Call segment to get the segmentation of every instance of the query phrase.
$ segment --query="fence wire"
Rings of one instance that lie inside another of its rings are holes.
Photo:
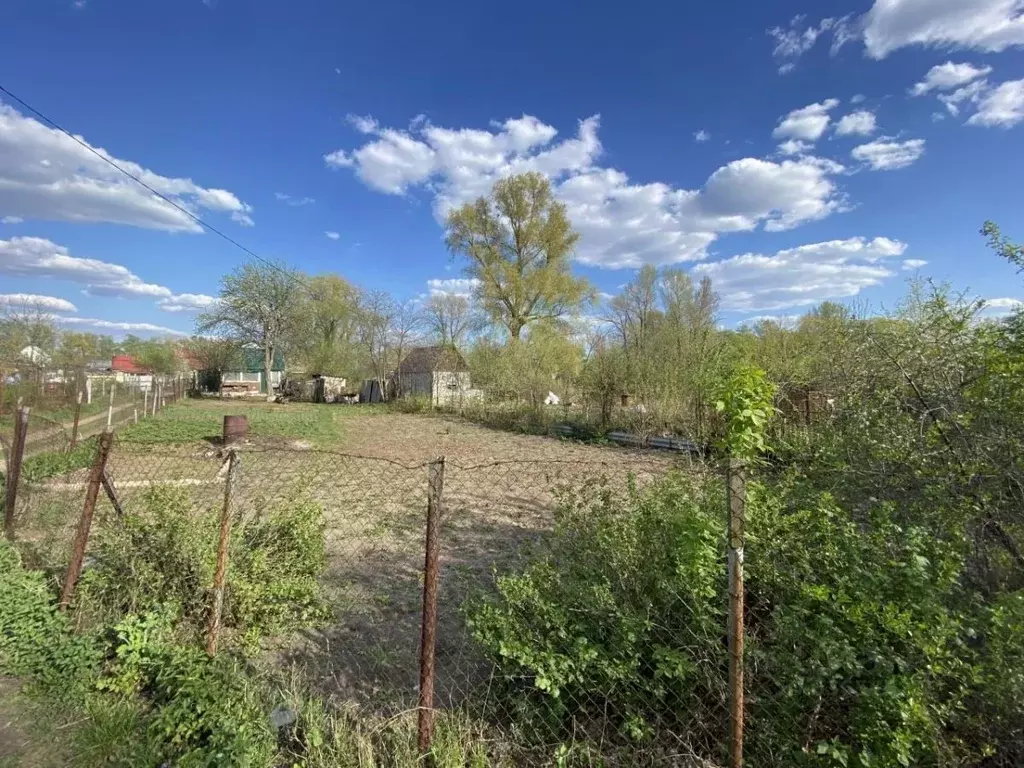
[[[562,517],[590,504],[628,510],[630,495],[658,480],[665,473],[665,463],[535,460],[474,463],[444,462],[434,707],[465,712],[519,749],[516,763],[544,762],[566,744],[587,744],[583,763],[711,765],[721,757],[728,732],[727,654],[713,652],[725,629],[726,593],[720,594],[721,613],[696,621],[620,629],[663,637],[666,648],[692,648],[687,687],[658,681],[659,670],[628,667],[603,671],[606,690],[569,685],[562,691],[545,690],[537,669],[516,675],[476,639],[466,617],[466,605],[496,592],[497,581],[542,553],[554,559],[564,554],[544,547]],[[229,500],[233,537],[264,519],[312,504],[323,514],[324,565],[319,582],[331,610],[322,625],[279,639],[273,650],[276,666],[300,671],[305,681],[330,701],[385,716],[415,708],[419,682],[429,462],[411,464],[339,452],[243,444],[234,448],[238,466]],[[129,516],[155,518],[173,508],[186,510],[191,525],[213,529],[222,511],[228,474],[228,449],[213,441],[167,446],[118,441],[109,456],[84,561],[83,581],[87,581],[99,544]],[[91,467],[85,463],[22,475],[17,502],[17,539],[31,562],[47,565],[57,580],[66,564],[84,501]],[[569,610],[562,626],[548,626],[536,641],[558,658],[584,663],[588,655],[579,645],[622,642],[624,637],[588,637]],[[701,614],[685,594],[669,594],[650,606],[652,622]],[[66,429],[59,424],[38,429],[58,454],[68,455]],[[193,577],[194,599],[200,609],[210,601],[209,573]],[[589,602],[617,586],[583,581]],[[152,552],[139,551],[134,563],[158,573]],[[560,563],[584,579],[591,563]],[[656,706],[636,707],[651,689],[662,697]],[[629,584],[626,591],[643,590],[644,584]],[[646,688],[628,690],[640,678]]]

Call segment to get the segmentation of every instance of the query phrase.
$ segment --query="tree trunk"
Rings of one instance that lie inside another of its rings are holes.
[[[272,394],[271,375],[274,353],[274,345],[265,342],[264,349],[264,377],[266,389],[266,393],[268,396]]]

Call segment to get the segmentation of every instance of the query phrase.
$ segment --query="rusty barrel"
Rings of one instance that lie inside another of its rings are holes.
[[[246,436],[248,428],[247,416],[238,415],[225,415],[223,419],[223,441],[224,445],[231,445],[241,442]]]

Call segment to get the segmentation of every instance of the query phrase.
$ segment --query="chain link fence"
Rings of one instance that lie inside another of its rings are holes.
[[[559,526],[588,525],[587,509],[634,514],[636,497],[665,474],[665,464],[622,460],[453,462],[443,459],[413,464],[340,452],[247,443],[228,447],[215,441],[171,445],[133,444],[128,436],[88,442],[83,461],[34,472],[27,457],[9,512],[14,535],[30,563],[45,564],[62,587],[62,602],[75,607],[75,582],[87,583],[107,538],[133,518],[158,520],[181,512],[188,525],[205,532],[207,560],[219,555],[217,569],[191,574],[188,584],[197,612],[209,617],[206,641],[210,650],[246,640],[232,622],[219,620],[245,599],[230,576],[249,536],[276,536],[267,520],[315,509],[323,545],[319,587],[330,611],[313,628],[281,636],[262,657],[280,669],[298,670],[305,683],[332,702],[383,718],[418,709],[421,746],[429,742],[433,711],[465,712],[514,764],[544,762],[573,745],[573,764],[724,765],[729,736],[729,653],[724,641],[729,597],[725,584],[713,598],[722,610],[707,616],[685,591],[651,590],[648,625],[611,622],[596,630],[575,614],[571,602],[533,616],[529,582],[502,581],[533,566],[546,578],[571,575],[589,612],[604,599],[611,613],[615,599],[648,600],[637,574],[646,555],[639,541],[621,563],[606,561],[600,550],[580,559],[549,541]],[[665,655],[656,670],[635,659],[604,657],[603,648],[632,643],[631,633],[664,639]],[[700,464],[681,464],[677,469],[696,483],[718,487],[724,507],[724,482]],[[159,573],[158,553],[141,549],[131,554],[132,567]],[[513,624],[521,645],[506,648],[502,622]],[[427,529],[433,510],[437,545],[432,553]],[[688,660],[673,655],[672,648],[691,648]],[[68,455],[67,445],[55,439],[49,444]],[[725,573],[724,558],[709,565]],[[674,683],[672,675],[686,676],[686,686]],[[725,515],[719,534],[725,553]],[[558,684],[544,680],[547,666]],[[665,616],[682,617],[660,627]],[[653,707],[644,697],[661,697]]]

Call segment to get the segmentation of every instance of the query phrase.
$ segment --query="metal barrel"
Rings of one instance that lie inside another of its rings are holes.
[[[245,439],[248,429],[248,424],[247,417],[240,415],[225,415],[223,419],[223,441],[224,445],[230,445],[238,443]]]

